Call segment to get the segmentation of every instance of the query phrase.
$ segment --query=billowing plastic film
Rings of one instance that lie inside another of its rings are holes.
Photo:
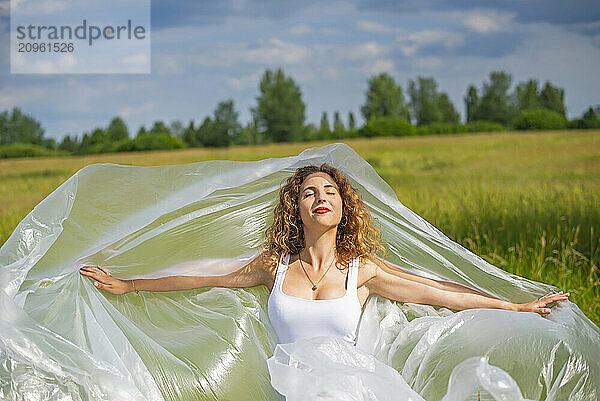
[[[212,161],[181,165],[148,167],[96,164],[83,168],[41,202],[20,224],[0,250],[0,400],[280,400],[339,400],[597,400],[600,395],[600,331],[574,304],[566,300],[553,307],[551,315],[483,309],[454,312],[441,308],[394,302],[373,294],[363,308],[356,347],[335,337],[316,337],[278,346],[267,313],[268,289],[264,286],[249,288],[207,288],[169,292],[145,292],[114,295],[95,289],[90,278],[78,274],[83,265],[103,265],[119,278],[147,278],[171,275],[221,275],[232,272],[252,260],[271,220],[281,181],[301,166],[326,162],[342,170],[349,177],[383,230],[389,262],[407,271],[430,278],[457,282],[499,298],[516,302],[528,302],[557,288],[505,273],[453,241],[400,203],[391,188],[346,144],[334,144],[305,150],[300,155],[252,162]]]

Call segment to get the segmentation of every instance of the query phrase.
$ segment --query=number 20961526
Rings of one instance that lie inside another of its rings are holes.
[[[66,43],[58,42],[54,43],[50,42],[46,43],[28,42],[20,42],[17,47],[18,52],[25,52],[29,53],[31,52],[66,53],[70,53],[74,51],[74,43]]]

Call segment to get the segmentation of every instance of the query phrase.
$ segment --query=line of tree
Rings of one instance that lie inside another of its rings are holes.
[[[432,77],[419,77],[408,82],[406,99],[402,88],[388,73],[382,73],[368,79],[365,103],[359,108],[365,124],[357,128],[354,114],[349,111],[345,126],[339,111],[335,111],[331,125],[327,112],[323,111],[319,126],[305,122],[305,106],[299,86],[280,69],[276,71],[266,70],[260,80],[256,106],[251,108],[251,121],[242,127],[232,99],[219,102],[212,115],[206,117],[199,126],[192,119],[186,127],[179,120],[168,124],[156,120],[150,128],[141,127],[132,139],[125,123],[120,117],[113,118],[106,128],[96,128],[80,137],[67,135],[59,145],[52,139],[46,139],[40,122],[16,108],[0,113],[0,157],[47,155],[58,152],[62,154],[86,154],[164,149],[177,149],[187,147],[225,147],[234,144],[259,144],[273,142],[288,142],[396,135],[417,135],[467,132],[500,131],[508,129],[537,129],[600,128],[599,109],[590,107],[580,118],[569,121],[566,116],[565,91],[547,82],[541,87],[536,79],[518,83],[511,93],[512,75],[501,71],[490,72],[488,81],[483,82],[480,90],[473,85],[468,86],[464,100],[466,122],[460,123],[460,117],[447,93],[439,91],[437,81]]]

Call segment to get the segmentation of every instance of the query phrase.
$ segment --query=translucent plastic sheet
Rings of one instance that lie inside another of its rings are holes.
[[[97,290],[90,279],[77,273],[82,265],[101,265],[120,278],[147,278],[171,275],[222,275],[238,269],[254,258],[271,218],[281,181],[301,166],[326,162],[346,172],[383,230],[388,253],[387,260],[405,270],[434,279],[454,281],[505,300],[523,303],[559,289],[505,273],[457,244],[400,203],[391,188],[346,144],[334,144],[306,150],[297,156],[253,162],[213,161],[173,166],[141,167],[97,163],[82,169],[46,198],[22,221],[0,251],[0,400],[54,399],[59,400],[283,400],[276,387],[290,399],[351,400],[480,400],[597,400],[600,395],[600,331],[572,302],[562,302],[546,317],[530,313],[483,309],[455,313],[442,308],[397,303],[373,294],[367,301],[360,321],[356,348],[335,338],[317,337],[278,346],[266,312],[268,289],[263,286],[244,289],[215,287],[184,291],[131,293],[119,296]]]

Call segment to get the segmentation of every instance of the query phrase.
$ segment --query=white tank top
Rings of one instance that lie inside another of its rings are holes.
[[[341,337],[355,345],[357,330],[362,308],[357,294],[358,258],[353,259],[350,264],[345,295],[339,298],[322,300],[310,300],[285,294],[282,290],[282,286],[289,261],[290,255],[286,253],[284,262],[282,264],[283,255],[279,258],[274,285],[268,300],[268,316],[277,336],[278,343],[285,343],[294,342],[298,339],[324,335]]]

